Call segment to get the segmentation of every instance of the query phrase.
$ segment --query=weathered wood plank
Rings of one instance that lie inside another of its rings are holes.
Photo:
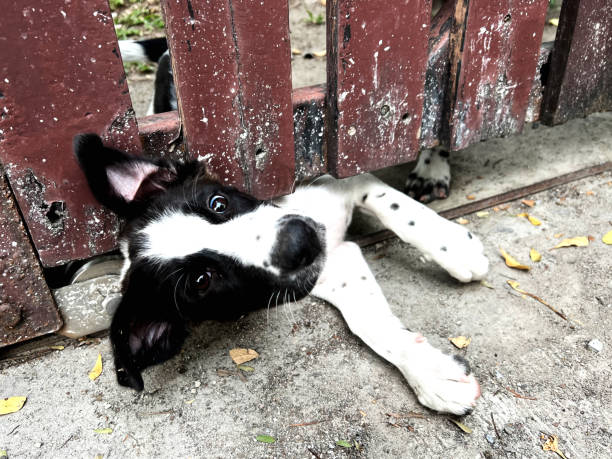
[[[0,164],[0,347],[16,343],[58,330],[61,326],[62,322],[50,292],[45,282],[40,265],[35,255],[4,174],[4,169]]]
[[[554,48],[552,52],[549,76],[546,87],[542,111],[542,121],[550,125],[563,123],[573,118],[580,117],[599,111],[612,110],[612,0],[575,0],[563,2]]]
[[[212,2],[204,0],[164,1],[163,6],[184,135],[189,155],[203,159],[222,182],[230,183],[261,198],[287,193],[291,190],[294,180],[293,124],[292,118],[290,48],[288,32],[288,6],[286,0],[267,0],[263,3],[244,0],[228,0]]]
[[[453,150],[463,149],[472,143],[492,137],[499,137],[522,131],[539,56],[541,39],[548,4],[548,0],[504,0],[497,2],[486,0],[457,0],[454,23],[451,33],[451,78],[450,145]]]
[[[427,64],[427,48],[431,10],[431,0],[408,0],[391,4],[385,0],[327,0],[328,52],[327,77],[328,83],[328,159],[331,173],[343,177],[411,160],[418,151],[422,113],[425,72]]]
[[[42,263],[46,266],[53,266],[69,260],[89,257],[112,249],[116,243],[116,220],[96,204],[73,157],[72,137],[79,132],[97,132],[110,143],[133,152],[140,150],[137,128],[107,0],[90,0],[86,2],[66,2],[62,0],[34,0],[20,6],[14,2],[4,8],[0,17],[0,151],[0,161],[4,162],[13,189]]]

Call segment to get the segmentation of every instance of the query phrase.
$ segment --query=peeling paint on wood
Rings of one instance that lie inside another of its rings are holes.
[[[288,6],[286,0],[267,0],[261,3],[242,0],[207,1],[203,0],[177,1],[162,1],[165,16],[182,123],[188,151],[192,157],[206,161],[210,169],[222,182],[234,185],[261,198],[288,193],[294,182],[293,124],[291,104],[291,82],[290,47],[288,29]]]
[[[386,0],[327,0],[328,56],[328,113],[327,124],[329,168],[333,174],[343,177],[408,161],[418,153],[423,103],[425,72],[427,64],[427,48],[431,10],[431,0],[409,0],[391,5]]]
[[[496,3],[486,0],[457,0],[454,22],[451,34],[451,108],[449,121],[451,129],[450,147],[454,150],[462,149],[472,143],[492,137],[500,137],[521,131],[524,124],[534,77],[540,53],[540,46],[548,0],[504,0]]]
[[[612,0],[574,0],[563,2],[556,39],[551,58],[549,77],[542,109],[542,121],[548,124],[560,124],[577,117],[582,117],[594,112],[612,110]]]
[[[16,343],[58,330],[63,324],[42,274],[42,270],[30,243],[5,176],[3,168],[0,164],[0,347]]]
[[[83,132],[98,132],[109,143],[135,153],[140,149],[135,120],[107,0],[89,0],[85,2],[66,2],[62,0],[35,0],[18,7],[16,2],[3,10],[0,19],[0,161],[4,162],[11,185],[43,265],[54,266],[70,260],[89,257],[112,249],[116,243],[117,220],[97,206],[73,157],[72,139],[75,134]]]

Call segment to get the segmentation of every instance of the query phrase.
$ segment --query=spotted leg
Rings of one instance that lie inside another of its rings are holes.
[[[466,361],[458,356],[447,355],[430,345],[421,334],[409,331],[393,313],[357,245],[350,242],[344,242],[329,253],[324,270],[311,294],[329,302],[339,309],[352,332],[360,338],[373,350],[398,368],[414,391],[420,403],[434,410],[461,415],[471,412],[480,394],[480,388]]]
[[[370,174],[364,174],[350,178],[327,183],[326,186],[335,188],[360,209],[377,217],[385,226],[396,234],[404,241],[414,246],[422,252],[427,259],[432,259],[449,272],[450,275],[463,282],[482,279],[488,271],[488,262],[483,253],[483,244],[467,228],[444,219],[431,209],[385,184]]]
[[[411,197],[421,202],[427,203],[436,199],[443,199],[448,197],[449,191],[451,174],[448,160],[449,152],[438,147],[432,150],[424,150],[419,156],[417,164],[406,180],[405,187],[405,192]]]

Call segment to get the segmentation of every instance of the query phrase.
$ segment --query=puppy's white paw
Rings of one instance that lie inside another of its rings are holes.
[[[430,244],[425,254],[431,258],[448,272],[452,276],[462,282],[468,282],[484,278],[488,271],[488,261],[484,254],[484,249],[480,240],[466,228],[457,224],[447,221],[440,238],[436,241],[438,245]]]
[[[472,373],[467,361],[460,356],[444,354],[424,341],[416,346],[424,346],[418,350],[413,348],[410,352],[418,352],[418,361],[413,360],[405,367],[398,365],[414,391],[420,403],[427,407],[439,412],[451,413],[459,416],[469,414],[474,408],[477,400],[481,394],[480,386]]]
[[[430,151],[428,150],[421,152],[416,167],[408,176],[405,185],[405,192],[411,197],[421,202],[427,203],[437,199],[442,199],[447,198],[449,194],[450,180],[451,174],[448,159],[449,153],[441,148],[436,148]]]

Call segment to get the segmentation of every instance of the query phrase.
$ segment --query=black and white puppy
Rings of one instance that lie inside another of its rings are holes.
[[[158,63],[156,74],[153,97],[147,115],[177,110],[177,100],[170,58],[165,37],[138,41],[125,40],[119,41],[122,57],[124,62],[146,61]],[[450,192],[451,170],[448,160],[449,152],[441,148],[430,149],[420,153],[417,164],[405,181],[405,191],[408,195],[421,202],[427,203],[437,199],[447,198]]]
[[[378,354],[393,364],[401,371],[423,405],[438,411],[461,415],[470,412],[480,394],[480,388],[465,359],[443,353],[429,344],[421,334],[408,330],[392,312],[357,245],[343,239],[355,208],[376,216],[384,225],[464,283],[482,278],[489,268],[481,242],[467,229],[442,218],[433,211],[368,174],[338,181],[326,176],[296,190],[293,194],[270,201],[260,201],[231,187],[223,186],[207,175],[203,164],[198,162],[178,163],[132,156],[104,146],[98,135],[86,134],[75,137],[75,153],[96,198],[127,221],[119,243],[125,258],[122,284],[123,296],[112,322],[110,335],[119,383],[141,391],[144,385],[141,373],[146,367],[165,361],[179,352],[187,332],[186,325],[189,321],[235,318],[251,310],[302,298],[310,293],[329,302],[340,310],[350,329]]]

